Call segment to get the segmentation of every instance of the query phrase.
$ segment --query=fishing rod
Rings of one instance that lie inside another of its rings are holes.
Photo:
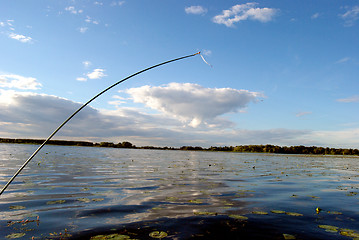
[[[50,140],[66,123],[70,121],[73,117],[90,103],[104,93],[121,83],[135,76],[154,68],[173,62],[198,55],[202,52],[198,52],[193,54],[177,58],[160,63],[147,68],[137,72],[119,81],[105,89],[96,95],[84,104],[71,115],[53,132],[34,152],[17,171],[11,178],[3,188],[0,193],[0,196],[12,182],[26,166],[36,155]]]

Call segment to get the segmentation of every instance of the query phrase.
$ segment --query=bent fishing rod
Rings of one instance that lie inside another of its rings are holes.
[[[17,171],[11,178],[3,188],[0,193],[0,195],[3,193],[12,182],[26,166],[36,155],[50,140],[66,123],[70,121],[73,117],[90,103],[104,93],[121,83],[135,76],[154,68],[173,62],[198,55],[202,52],[198,52],[193,54],[166,61],[152,66],[137,72],[119,81],[105,89],[96,95],[84,104],[79,108],[62,123],[45,141],[41,144],[25,162]]]

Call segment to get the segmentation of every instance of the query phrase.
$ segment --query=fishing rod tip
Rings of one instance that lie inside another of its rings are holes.
[[[195,55],[199,55],[201,52],[200,51],[194,54]]]

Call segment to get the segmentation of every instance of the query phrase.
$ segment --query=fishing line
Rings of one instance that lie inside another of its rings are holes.
[[[199,54],[204,62],[211,67],[214,67],[206,61],[202,54],[201,55],[199,51]]]
[[[195,56],[196,55],[200,55],[200,52],[197,52],[197,53],[170,60],[152,66],[137,72],[119,81],[105,89],[92,98],[87,102],[84,104],[71,115],[53,132],[34,152],[17,171],[11,178],[3,188],[0,193],[0,196],[12,182],[26,166],[46,144],[66,123],[70,121],[73,117],[90,103],[101,95],[103,94],[112,88],[125,81],[135,76],[154,68],[173,62],[183,59]]]

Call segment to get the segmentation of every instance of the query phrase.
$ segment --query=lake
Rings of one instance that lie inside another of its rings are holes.
[[[175,151],[56,146],[45,146],[0,197],[0,239],[64,239],[277,239],[359,239],[359,178],[359,157],[234,153],[230,152]],[[0,183],[2,187],[38,146],[32,145],[8,144],[0,144]]]

